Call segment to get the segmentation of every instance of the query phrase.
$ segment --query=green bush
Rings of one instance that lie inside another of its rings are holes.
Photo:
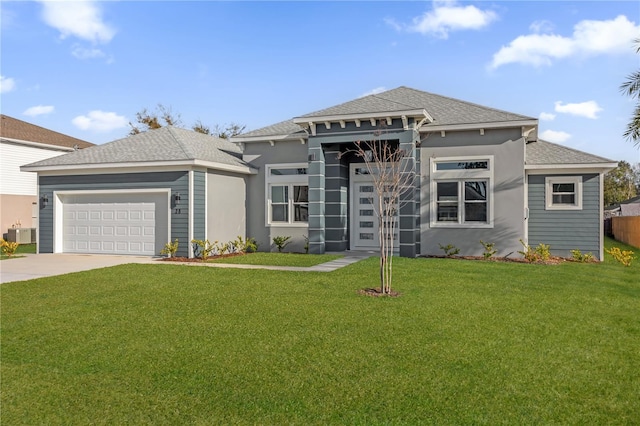
[[[579,249],[574,249],[576,250],[571,250],[572,258],[573,261],[585,263],[589,262],[593,262],[595,259],[594,255],[591,253],[587,253],[583,254]]]
[[[174,242],[170,242],[166,243],[164,247],[161,251],[160,253],[164,255],[168,255],[170,257],[174,257],[178,250],[178,239],[176,238]]]
[[[273,237],[273,242],[276,247],[277,247],[278,251],[278,252],[282,252],[285,247],[292,241],[289,240],[293,237],[289,236],[275,236],[277,237]]]
[[[485,260],[491,259],[497,252],[495,248],[495,243],[486,243],[481,240],[480,241],[480,242],[484,248],[483,256]]]
[[[450,257],[456,255],[460,252],[460,249],[451,244],[444,246],[441,244],[439,244],[440,247],[444,252],[447,257]]]
[[[211,244],[208,239],[204,240],[198,240],[194,239],[190,242],[194,245],[194,256],[202,258],[203,260],[209,257],[212,252],[219,250],[218,240]]]

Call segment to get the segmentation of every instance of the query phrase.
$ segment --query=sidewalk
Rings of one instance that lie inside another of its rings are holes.
[[[140,264],[184,265],[202,267],[253,269],[306,272],[331,272],[369,257],[370,253],[348,253],[342,258],[309,267],[298,267],[238,264],[225,264],[190,262],[162,262],[158,257],[75,254],[26,254],[19,258],[4,260],[0,263],[0,283],[28,280],[120,265],[133,263]]]

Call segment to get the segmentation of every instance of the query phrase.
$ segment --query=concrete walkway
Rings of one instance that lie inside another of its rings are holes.
[[[199,267],[231,268],[246,269],[260,269],[284,271],[311,272],[330,272],[354,263],[371,256],[371,253],[345,253],[343,258],[310,267],[299,267],[256,265],[206,263],[192,262],[161,262],[159,258],[140,256],[124,256],[77,254],[27,254],[20,258],[0,261],[0,283],[5,283],[59,275],[126,264],[148,264],[185,265]]]

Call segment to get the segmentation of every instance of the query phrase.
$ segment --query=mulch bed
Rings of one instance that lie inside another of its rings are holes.
[[[205,259],[200,258],[176,257],[169,257],[161,258],[160,261],[173,262],[179,262],[200,263],[209,260],[219,259],[223,258],[241,256],[245,255],[245,253],[232,253],[230,254],[226,254],[220,255],[210,256]]]
[[[477,260],[493,262],[501,262],[524,263],[542,264],[549,265],[554,265],[561,264],[567,262],[574,262],[574,260],[566,258],[555,256],[551,256],[548,260],[544,261],[529,262],[529,261],[523,258],[498,257],[494,257],[486,259],[482,256],[461,256],[453,255],[455,256],[437,255],[424,255],[419,257],[428,258],[436,258],[466,260]]]

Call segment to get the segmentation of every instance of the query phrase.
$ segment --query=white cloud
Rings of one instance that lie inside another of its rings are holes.
[[[399,24],[392,20],[387,20],[387,23],[398,31],[403,30],[420,33],[424,35],[433,35],[440,38],[447,39],[450,32],[462,30],[477,30],[485,27],[498,18],[495,12],[488,10],[482,10],[472,5],[460,6],[453,0],[445,0],[443,1],[433,1],[433,9],[413,19],[411,24]]]
[[[39,106],[34,106],[29,108],[23,112],[23,115],[32,116],[44,115],[52,113],[54,110],[54,106],[50,106],[38,105]]]
[[[545,20],[540,20],[538,21],[534,21],[529,27],[530,30],[535,33],[546,33],[551,32],[553,28],[553,24],[549,21]]]
[[[72,121],[73,124],[80,129],[85,130],[89,130],[99,132],[107,132],[128,126],[128,120],[123,116],[118,115],[113,112],[106,112],[98,110],[95,110],[90,112],[86,115],[82,115],[75,117]]]
[[[116,32],[113,28],[104,22],[102,18],[102,12],[97,3],[93,1],[41,1],[43,8],[42,18],[46,23],[61,32],[60,33],[62,39],[72,36],[95,43],[107,43],[112,39]]]
[[[555,111],[561,113],[565,113],[573,115],[578,116],[584,117],[592,119],[598,119],[597,114],[603,110],[597,103],[596,101],[591,100],[586,102],[576,103],[570,103],[564,104],[560,101],[555,102]]]
[[[555,60],[577,55],[590,55],[633,52],[632,41],[640,36],[640,26],[631,21],[623,14],[614,19],[601,21],[587,20],[581,21],[574,26],[573,34],[569,37],[553,34],[532,34],[519,36],[494,54],[490,68],[494,68],[511,63],[529,64],[534,66],[549,65]],[[534,23],[531,28],[534,32],[543,29],[548,29],[548,25],[541,26]]]
[[[378,94],[383,92],[387,90],[384,86],[379,86],[381,87],[377,87],[367,92],[360,95],[360,97],[364,97],[366,96]]]
[[[15,89],[16,88],[16,84],[14,78],[10,78],[0,75],[0,93],[7,93]]]
[[[102,50],[95,48],[84,48],[80,46],[74,46],[71,53],[75,57],[79,59],[88,59],[101,58],[106,56]]]
[[[555,119],[556,115],[551,113],[543,112],[541,112],[539,118],[540,120],[549,121],[551,121]]]
[[[555,143],[562,143],[568,140],[571,136],[570,134],[562,131],[546,130],[540,134],[540,138],[547,141]]]

